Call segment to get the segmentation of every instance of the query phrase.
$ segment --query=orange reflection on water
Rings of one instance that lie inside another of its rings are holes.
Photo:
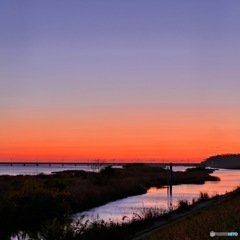
[[[147,194],[153,194],[158,192],[160,188],[155,187],[151,187],[153,188],[148,189]],[[161,187],[161,189],[162,189],[162,188]]]

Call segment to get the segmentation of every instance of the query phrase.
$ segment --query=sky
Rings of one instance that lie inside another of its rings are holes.
[[[136,161],[201,161],[212,155],[226,153],[238,153],[240,149],[240,79],[240,29],[240,2],[236,0],[227,1],[219,0],[144,0],[119,1],[101,0],[76,1],[70,0],[35,1],[29,0],[1,0],[0,6],[0,161],[11,160],[48,160],[81,161],[94,159]]]

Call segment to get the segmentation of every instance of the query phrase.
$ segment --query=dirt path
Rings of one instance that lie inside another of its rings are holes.
[[[190,216],[195,214],[199,211],[201,210],[205,210],[211,207],[229,199],[233,196],[237,194],[240,194],[240,189],[237,190],[217,197],[213,198],[201,203],[198,203],[193,206],[188,210],[183,212],[173,214],[166,217],[166,219],[162,219],[157,221],[153,223],[153,225],[136,234],[134,234],[136,235],[130,239],[133,240],[142,240],[147,236],[161,229],[172,225],[177,223]]]

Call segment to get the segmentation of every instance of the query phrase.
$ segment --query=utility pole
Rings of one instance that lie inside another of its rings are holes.
[[[172,163],[170,163],[169,168],[169,184],[168,189],[169,189],[168,193],[169,197],[169,209],[171,212],[172,208],[172,189],[173,175],[172,167]]]

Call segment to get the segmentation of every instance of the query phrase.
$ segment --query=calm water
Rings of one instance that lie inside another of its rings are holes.
[[[56,164],[49,166],[48,164],[44,165],[42,165],[42,164],[38,166],[34,165],[28,165],[24,166],[19,164],[20,165],[15,165],[11,166],[7,165],[1,165],[0,168],[0,175],[10,175],[14,176],[19,175],[37,175],[42,173],[46,174],[50,174],[54,172],[58,172],[68,170],[76,170],[93,171],[93,167],[90,165],[86,164],[76,165],[78,166],[64,164],[62,167],[62,164]],[[123,167],[120,165],[115,165],[112,167]]]
[[[153,187],[148,190],[146,194],[139,195],[130,197],[120,200],[118,200],[90,210],[85,212],[73,215],[73,219],[76,220],[83,214],[85,214],[87,218],[92,218],[98,216],[101,218],[106,220],[111,219],[117,221],[121,221],[122,217],[125,216],[131,217],[133,213],[139,213],[139,209],[158,206],[159,208],[168,209],[170,205],[170,198],[168,192],[168,188],[155,188]],[[192,184],[185,184],[174,186],[172,190],[173,194],[172,201],[172,206],[176,207],[178,200],[182,199],[186,199],[190,201],[194,198],[198,197],[200,192],[207,192],[211,196],[217,194],[223,194],[236,188],[236,186],[240,186],[240,170],[231,170],[221,169],[215,171],[212,175],[220,177],[222,181],[214,182],[209,181],[204,184],[200,185]],[[181,167],[180,171],[187,168]],[[178,170],[176,167],[174,170]]]

